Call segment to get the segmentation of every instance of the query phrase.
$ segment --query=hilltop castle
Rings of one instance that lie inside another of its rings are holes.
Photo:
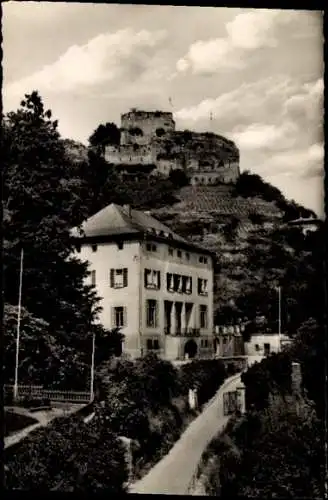
[[[188,176],[192,185],[213,185],[223,183],[227,184],[236,182],[240,174],[239,165],[239,150],[233,142],[219,135],[212,133],[200,133],[189,131],[175,131],[175,123],[172,113],[159,111],[142,111],[134,108],[129,112],[121,115],[121,135],[120,144],[107,146],[105,150],[105,158],[109,164],[124,166],[126,170],[130,171],[137,166],[143,166],[145,170],[153,168],[153,173],[159,172],[165,175],[169,175],[170,171],[176,169],[182,169]]]

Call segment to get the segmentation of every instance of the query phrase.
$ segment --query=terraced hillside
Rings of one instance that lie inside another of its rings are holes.
[[[151,211],[152,215],[164,222],[177,232],[215,252],[217,256],[218,265],[215,282],[215,309],[219,308],[224,304],[234,301],[240,292],[243,280],[247,279],[247,264],[249,257],[250,237],[261,234],[263,230],[281,226],[284,213],[276,206],[275,202],[269,202],[257,197],[244,198],[235,195],[234,186],[222,185],[220,186],[185,186],[175,195],[180,201],[170,206],[164,207]]]

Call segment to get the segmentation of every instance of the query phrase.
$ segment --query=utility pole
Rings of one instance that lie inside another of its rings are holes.
[[[278,325],[279,343],[279,353],[281,350],[281,286],[279,286],[278,289]]]
[[[95,349],[95,332],[93,332],[92,341],[92,350],[91,369],[91,373],[90,392],[90,401],[93,401],[94,397],[94,367]]]
[[[21,250],[20,263],[19,286],[18,309],[17,325],[16,344],[16,352],[15,369],[14,392],[13,397],[14,395],[14,400],[17,400],[18,394],[18,375],[19,353],[20,334],[21,312],[22,290],[23,265],[24,253],[23,247]]]

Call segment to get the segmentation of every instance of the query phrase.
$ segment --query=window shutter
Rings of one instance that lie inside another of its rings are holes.
[[[123,270],[123,287],[127,287],[128,285],[128,270],[129,269],[125,268]]]
[[[113,288],[114,288],[115,283],[114,282],[114,275],[115,271],[114,269],[110,269],[110,287]]]
[[[148,285],[148,271],[146,268],[144,271],[144,285],[146,289]]]
[[[157,281],[158,289],[162,288],[161,287],[161,278],[160,271],[158,271],[157,276]]]
[[[157,328],[159,323],[158,320],[158,316],[159,310],[158,306],[158,302],[156,299],[155,304],[155,328]]]
[[[125,305],[123,308],[123,326],[126,327],[127,325],[127,308]]]

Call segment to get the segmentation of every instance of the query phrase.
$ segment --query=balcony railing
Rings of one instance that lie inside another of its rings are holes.
[[[193,328],[189,327],[183,328],[176,327],[174,331],[171,327],[165,327],[164,331],[166,335],[176,336],[187,337],[196,337],[200,336],[200,329],[198,328]]]

